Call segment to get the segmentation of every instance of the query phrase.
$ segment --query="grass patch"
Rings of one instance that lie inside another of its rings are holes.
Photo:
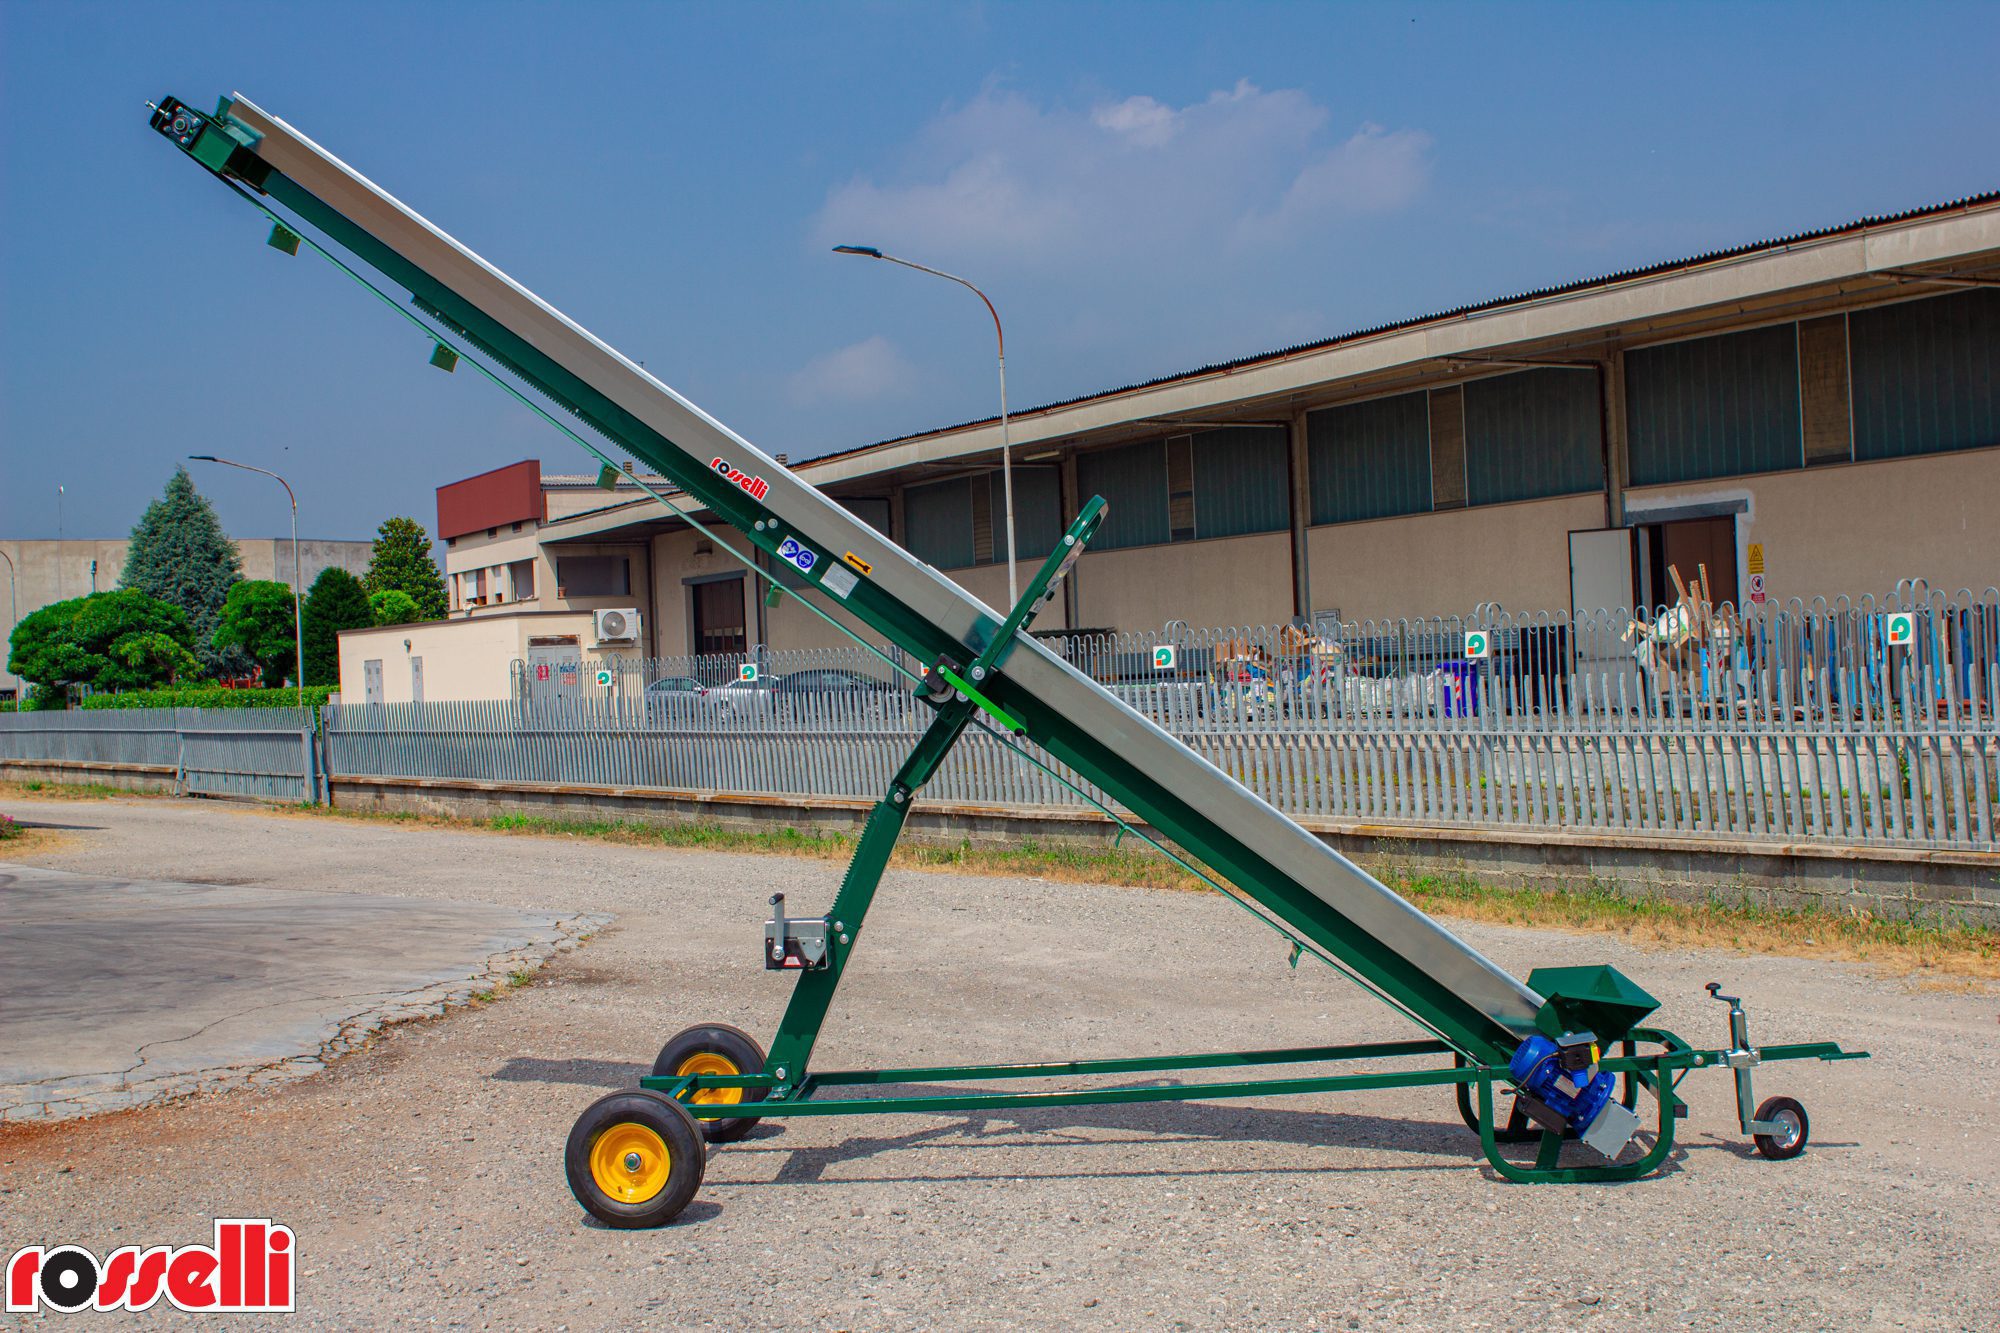
[[[30,779],[22,781],[0,781],[0,797],[13,797],[18,799],[61,800],[65,799],[86,800],[150,796],[165,793],[126,789],[96,782],[69,783]]]
[[[1969,925],[1928,924],[1812,909],[1785,909],[1718,900],[1696,903],[1654,895],[1631,897],[1599,885],[1547,888],[1494,886],[1467,876],[1391,875],[1386,882],[1430,915],[1508,925],[1603,933],[1646,947],[1725,949],[1868,964],[1890,975],[1914,975],[1953,985],[2000,979],[2000,931]],[[784,829],[747,833],[707,823],[662,824],[507,814],[482,820],[392,812],[374,813],[310,807],[323,815],[541,837],[580,838],[638,846],[783,855],[838,862],[852,855],[855,840],[843,834]],[[1009,847],[897,845],[890,864],[897,867],[1179,890],[1207,890],[1205,882],[1147,847],[1087,847],[1026,841]]]

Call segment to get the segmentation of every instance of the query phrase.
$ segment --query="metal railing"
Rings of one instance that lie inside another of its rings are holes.
[[[1490,608],[1475,616],[1286,626],[1047,636],[1052,648],[1272,804],[1300,818],[1513,830],[1571,830],[1990,851],[2000,849],[1995,715],[2000,704],[2000,590],[1945,596],[1906,586],[1896,597],[1735,608],[1688,604],[1641,613],[1510,615]],[[332,707],[323,714],[327,773],[874,799],[931,716],[881,659],[857,648],[702,657],[519,664],[513,700]],[[138,712],[0,716],[0,756],[172,763],[189,789],[291,794],[311,780],[273,734],[301,722],[225,709],[171,723]],[[994,807],[1081,806],[1073,773],[1026,745],[1053,774],[1025,762],[990,735],[968,733],[925,792],[927,799]]]
[[[1996,849],[1996,703],[2000,703],[2000,590],[1944,596],[1911,586],[1894,597],[1734,608],[1691,602],[1639,612],[1505,614],[1286,626],[1047,636],[1055,650],[1274,805],[1298,817],[1518,829],[1598,830],[1984,850]],[[928,717],[879,658],[857,648],[664,659],[616,658],[519,668],[515,701],[483,705],[406,705],[340,713],[327,727],[334,771],[875,798]],[[1079,805],[1078,795],[983,735],[968,736],[927,791],[929,798],[985,805]]]
[[[175,790],[187,794],[313,801],[322,793],[315,724],[310,710],[291,708],[255,709],[166,708],[0,714],[0,758],[29,764],[80,765],[171,773]]]

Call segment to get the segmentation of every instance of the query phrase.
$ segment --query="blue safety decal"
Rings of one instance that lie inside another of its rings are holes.
[[[779,557],[791,563],[803,572],[809,572],[813,570],[818,560],[817,554],[794,538],[787,536],[780,543],[777,553]]]

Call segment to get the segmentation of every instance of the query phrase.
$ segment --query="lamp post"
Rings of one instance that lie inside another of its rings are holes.
[[[964,278],[887,254],[874,247],[840,245],[833,247],[834,252],[867,257],[903,266],[957,283],[976,294],[985,305],[995,324],[998,353],[1001,443],[1008,577],[1008,604],[1010,608],[1018,599],[1016,564],[1014,504],[1006,390],[1004,333],[996,308],[983,291]]]
[[[14,562],[6,551],[0,549],[0,559],[6,560],[9,572],[10,618],[10,629],[7,644],[11,652],[11,636],[13,629],[18,623],[18,617],[16,597],[16,574]],[[0,665],[4,664],[4,657],[0,657]]]
[[[293,587],[295,608],[295,680],[298,692],[298,707],[304,709],[303,681],[302,601],[299,551],[297,533],[297,507],[295,494],[287,481],[277,473],[263,468],[208,455],[190,455],[190,461],[204,461],[259,473],[277,480],[286,489],[291,510],[291,542],[294,561]]]

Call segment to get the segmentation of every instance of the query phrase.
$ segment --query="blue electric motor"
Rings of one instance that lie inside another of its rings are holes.
[[[1520,1091],[1555,1112],[1569,1127],[1581,1134],[1592,1127],[1616,1091],[1616,1075],[1599,1071],[1591,1076],[1596,1064],[1595,1040],[1586,1033],[1554,1041],[1537,1034],[1524,1040],[1510,1061],[1509,1072]]]

